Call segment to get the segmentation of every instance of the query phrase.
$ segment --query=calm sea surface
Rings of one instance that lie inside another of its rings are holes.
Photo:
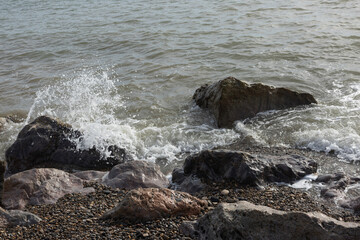
[[[59,118],[84,131],[87,140],[80,148],[96,145],[100,148],[110,143],[125,147],[138,159],[153,161],[160,158],[175,162],[181,159],[183,154],[230,143],[238,139],[260,145],[310,148],[319,151],[335,151],[341,161],[356,163],[360,157],[360,0],[309,0],[297,1],[293,0],[195,1],[158,1],[130,0],[74,1],[0,0],[0,115],[16,114],[26,119],[22,123],[8,124],[0,136],[0,158],[4,158],[5,149],[14,141],[18,132],[26,123],[43,114]],[[228,76],[232,76],[251,83],[259,82],[312,93],[319,103],[316,107],[302,109],[270,112],[261,115],[245,124],[240,123],[232,130],[216,129],[208,114],[193,105],[191,98],[196,88],[203,84],[220,80]]]

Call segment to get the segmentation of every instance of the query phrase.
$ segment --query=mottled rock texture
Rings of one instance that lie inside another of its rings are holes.
[[[83,184],[83,180],[73,175],[57,169],[46,168],[42,169],[31,169],[13,175],[5,179],[4,184],[2,204],[7,209],[24,209],[27,204],[33,205],[53,204],[60,198],[69,193],[88,193],[95,190],[91,188],[84,188]]]
[[[145,221],[164,218],[163,217],[197,215],[202,211],[207,204],[207,202],[192,196],[186,193],[163,188],[138,188],[140,189],[131,190],[125,197],[116,207],[105,213],[102,217],[102,219],[106,219],[110,218],[115,219],[125,219],[131,221]]]

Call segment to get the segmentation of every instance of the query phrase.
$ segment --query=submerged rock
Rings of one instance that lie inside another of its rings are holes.
[[[216,119],[218,127],[223,128],[232,128],[235,121],[242,120],[253,117],[260,112],[271,110],[277,110],[295,107],[301,105],[308,105],[313,103],[317,103],[313,96],[307,93],[300,93],[289,90],[285,88],[276,88],[258,83],[250,85],[237,79],[232,77],[229,77],[220,81],[210,85],[206,84],[197,89],[193,97],[197,105],[202,108],[209,109]]]
[[[83,180],[73,175],[57,169],[46,168],[44,169],[31,169],[13,175],[5,179],[4,184],[2,204],[7,209],[23,209],[27,204],[34,205],[51,204],[56,203],[57,200],[66,194],[71,193],[88,193],[95,190],[92,188],[84,188],[83,184]]]
[[[31,123],[25,126],[20,132],[16,140],[6,152],[6,160],[8,167],[8,173],[12,174],[36,167],[50,167],[62,169],[102,170],[109,170],[116,165],[130,159],[125,150],[116,146],[108,146],[111,155],[105,159],[97,149],[93,148],[85,150],[78,150],[74,141],[70,140],[71,138],[82,140],[82,134],[78,131],[72,129],[70,125],[63,123],[58,120],[44,116],[40,116]]]
[[[103,179],[102,183],[108,186],[115,188],[123,188],[127,189],[142,188],[163,188],[168,186],[169,182],[165,175],[161,172],[159,167],[153,163],[142,161],[132,161],[124,163],[114,166],[110,171]]]
[[[198,215],[207,205],[206,201],[201,200],[186,193],[171,190],[163,188],[138,188],[140,189],[131,190],[117,206],[104,214],[100,219],[122,219],[134,222],[139,221],[146,221],[173,216],[179,216]]]
[[[257,205],[244,201],[236,203],[222,203],[217,208],[200,218],[195,225],[196,236],[200,239],[210,239],[214,240],[219,239],[248,239],[277,240],[286,240],[290,239],[295,240],[317,239],[318,240],[328,239],[337,240],[354,240],[359,239],[360,233],[360,224],[356,223],[339,221],[318,212],[307,213],[301,212],[288,212],[276,210],[268,207]],[[191,235],[195,235],[193,231],[190,231]]]
[[[292,183],[308,174],[316,172],[317,168],[316,162],[303,156],[295,155],[272,156],[268,155],[251,155],[247,153],[238,151],[206,150],[190,156],[185,160],[183,169],[185,177],[191,177],[195,176],[212,182],[230,181],[234,181],[242,185],[256,186],[268,182],[279,182]],[[176,183],[178,177],[172,180]],[[183,183],[186,180],[181,179]]]
[[[33,224],[37,224],[38,222],[43,221],[37,215],[27,212],[19,210],[11,210],[7,211],[3,209],[0,206],[0,227],[15,226],[28,226]]]

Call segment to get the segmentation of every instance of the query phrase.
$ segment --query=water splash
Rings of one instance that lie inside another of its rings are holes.
[[[36,93],[36,97],[27,117],[26,123],[41,115],[45,115],[57,118],[70,124],[81,131],[84,137],[82,141],[74,139],[79,149],[86,149],[95,146],[107,156],[106,146],[114,144],[124,148],[136,159],[144,159],[150,161],[154,161],[159,158],[166,158],[169,162],[181,160],[183,153],[190,153],[218,146],[230,144],[240,135],[231,129],[216,129],[209,115],[197,107],[189,105],[185,108],[173,107],[181,110],[169,120],[165,120],[164,116],[136,119],[135,110],[130,107],[126,107],[126,100],[121,97],[123,93],[116,86],[117,80],[110,79],[106,72],[98,72],[84,71],[73,77],[64,77],[55,84],[44,88]],[[168,112],[165,108],[161,111],[165,115],[174,115],[173,112]]]

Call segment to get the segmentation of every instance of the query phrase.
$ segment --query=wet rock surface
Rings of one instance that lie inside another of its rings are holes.
[[[102,183],[105,185],[115,188],[124,188],[128,189],[143,188],[164,188],[168,186],[169,182],[165,175],[161,172],[159,167],[153,163],[142,161],[131,161],[117,165],[111,169],[109,173],[103,178]]]
[[[198,215],[207,206],[207,202],[196,198],[187,193],[175,191],[169,189],[149,188],[139,188],[129,192],[121,202],[114,208],[104,214],[100,219],[124,219],[133,222],[141,221],[142,222],[159,219],[166,217],[177,216],[183,216]]]
[[[239,151],[217,150],[205,150],[199,153],[191,155],[186,159],[183,167],[184,173],[184,177],[174,177],[173,182],[180,185],[184,182],[186,177],[191,177],[195,176],[206,181],[212,182],[231,181],[235,181],[242,185],[258,186],[266,182],[282,182],[291,183],[304,177],[305,175],[316,172],[317,166],[316,162],[308,158],[297,155],[285,155],[281,156],[263,155],[252,155],[248,153]],[[187,190],[184,186],[182,190],[187,191]]]
[[[235,121],[242,120],[253,117],[260,112],[271,110],[277,110],[295,107],[302,105],[308,105],[316,102],[313,96],[307,93],[298,93],[285,88],[276,88],[259,83],[251,85],[232,77],[229,77],[210,85],[204,85],[197,89],[193,97],[197,105],[210,111],[215,117],[218,127],[225,128],[232,128]]]
[[[77,139],[82,142],[82,134],[78,131],[73,129],[70,125],[63,123],[58,120],[44,116],[40,116],[21,130],[16,140],[6,152],[6,160],[8,168],[8,173],[12,174],[30,169],[36,167],[51,167],[63,169],[100,170],[109,170],[116,165],[130,159],[125,150],[116,146],[109,146],[110,156],[104,159],[100,152],[95,148],[84,150],[78,150],[74,141],[69,139]]]
[[[18,173],[6,178],[4,182],[3,197],[2,201],[3,205],[6,209],[24,209],[28,205],[34,205],[51,204],[55,203],[58,199],[66,194],[76,192],[85,194],[94,190],[90,188],[84,188],[83,184],[83,180],[73,175],[57,169],[45,168],[47,169],[33,169]]]
[[[280,240],[295,239],[312,239],[357,240],[360,234],[360,224],[356,223],[348,223],[334,219],[317,212],[306,213],[302,212],[288,212],[275,210],[271,208],[257,205],[244,201],[240,201],[236,203],[225,203],[221,204],[213,211],[200,218],[195,225],[199,239],[265,239],[273,240],[276,239]]]

